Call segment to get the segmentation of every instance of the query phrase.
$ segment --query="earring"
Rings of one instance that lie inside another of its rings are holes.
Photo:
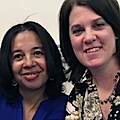
[[[17,83],[15,79],[13,77],[12,82],[12,86],[17,86]]]
[[[53,80],[54,82],[54,78],[50,78],[51,83]]]
[[[115,37],[116,41],[118,38],[116,35]]]

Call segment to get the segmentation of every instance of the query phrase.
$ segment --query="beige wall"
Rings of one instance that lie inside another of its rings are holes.
[[[0,0],[0,44],[2,39],[2,38],[7,29],[14,25],[18,23],[23,23],[26,17],[32,14],[35,14],[33,15],[26,20],[33,20],[38,22],[44,26],[50,33],[55,40],[57,44],[59,44],[58,21],[58,15],[60,7],[64,0]],[[118,0],[119,1],[120,3],[120,0]]]
[[[58,45],[58,38],[59,40],[58,32],[58,16],[59,10],[61,5],[64,0],[0,0],[0,43],[3,36],[6,31],[9,28],[14,25],[18,23],[23,23],[26,17],[32,14],[35,14],[33,15],[26,20],[33,20],[38,22],[44,26],[50,33],[55,40]]]

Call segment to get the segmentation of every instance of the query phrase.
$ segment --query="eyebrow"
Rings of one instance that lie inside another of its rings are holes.
[[[105,20],[101,17],[98,18],[92,21],[95,22],[101,20]]]
[[[72,26],[71,29],[72,30],[77,27],[78,27],[82,26],[80,24],[76,24]],[[105,20],[101,17],[98,18],[92,21],[92,23],[93,23],[100,20]]]
[[[73,29],[81,26],[82,25],[77,24],[75,26],[74,24],[71,28],[72,31]]]
[[[32,50],[34,50],[39,49],[44,50],[42,46],[35,46],[37,47],[33,47]],[[11,53],[13,54],[18,52],[22,52],[22,50],[20,49],[16,49],[18,50],[13,50]]]
[[[13,54],[17,52],[22,52],[20,51],[22,50],[19,49],[11,51],[12,55]]]
[[[44,50],[43,49],[43,47],[41,46],[37,46],[32,48],[33,50],[38,49]]]

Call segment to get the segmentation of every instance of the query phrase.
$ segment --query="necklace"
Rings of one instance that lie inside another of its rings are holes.
[[[119,76],[118,78],[119,74],[119,70],[117,73],[117,75],[115,75],[115,77],[113,81],[115,82],[114,88],[113,89],[110,95],[104,100],[100,100],[99,96],[98,98],[98,102],[103,105],[103,104],[108,102],[112,103],[113,99],[113,96],[115,96],[115,91],[117,84],[118,80]]]

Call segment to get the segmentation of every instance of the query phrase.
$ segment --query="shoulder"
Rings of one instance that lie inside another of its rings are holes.
[[[2,103],[6,103],[6,101],[4,97],[3,97],[1,93],[0,94],[0,102],[2,106]]]
[[[56,103],[63,104],[67,102],[68,98],[68,96],[64,94],[61,94],[61,95],[54,99],[51,100],[55,103],[54,104]]]
[[[61,94],[61,95],[54,99],[50,100],[51,102],[50,103],[47,107],[47,109],[49,105],[50,111],[49,109],[49,117],[47,118],[52,119],[56,120],[54,119],[59,120],[63,120],[65,116],[66,110],[67,99],[68,99],[67,95],[63,94]]]
[[[41,103],[41,105],[46,105],[52,107],[51,109],[55,107],[55,109],[58,105],[58,107],[61,106],[61,107],[65,106],[66,103],[68,99],[68,96],[64,94],[59,95],[58,97],[46,100]]]
[[[57,99],[62,100],[66,100],[68,97],[66,94],[62,93],[61,95],[56,98]]]
[[[54,110],[52,111],[64,110],[68,99],[67,95],[63,94],[62,94],[56,98],[52,99],[50,99],[46,101],[48,107],[49,105],[50,109]]]
[[[69,98],[69,102],[70,101],[76,100],[76,96],[79,95],[80,95],[84,96],[85,94],[86,88],[88,88],[88,86],[85,82],[83,83],[79,83],[75,84],[70,94],[68,100]]]
[[[11,112],[12,108],[11,109],[10,103],[9,105],[1,94],[0,95],[0,120],[4,118],[6,120],[6,118],[10,119],[8,117]],[[6,115],[7,113],[7,117]]]
[[[47,119],[54,120],[64,120],[65,115],[66,111],[64,110],[66,110],[67,96],[68,95],[62,94],[57,97],[53,99],[49,99],[44,101],[41,103],[38,111],[40,111],[36,114],[36,118],[41,118],[41,120],[45,119],[49,120]]]

